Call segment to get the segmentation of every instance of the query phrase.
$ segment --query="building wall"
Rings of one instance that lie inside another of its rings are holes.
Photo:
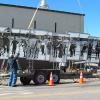
[[[69,31],[72,32],[82,32],[83,34],[84,30],[84,16],[82,15],[66,13],[55,12],[44,10],[38,10],[38,11],[34,20],[36,20],[36,29],[49,31],[51,32],[55,32],[55,22],[57,26],[56,28],[56,32],[59,33],[64,33]],[[22,8],[21,6],[21,8],[17,7],[4,6],[0,5],[0,26],[4,26],[11,27],[12,19],[13,17],[14,19],[14,23],[15,23],[14,27],[16,28],[20,28],[27,29],[27,28],[32,17],[35,10],[35,9]],[[34,25],[34,23],[32,26],[33,29]]]

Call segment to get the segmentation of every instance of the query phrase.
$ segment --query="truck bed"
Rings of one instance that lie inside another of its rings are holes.
[[[56,62],[52,62],[41,60],[34,60],[23,58],[19,58],[17,62],[18,62],[19,69],[24,70],[31,68],[34,69],[54,69],[55,68],[55,70],[58,66],[58,63]],[[7,67],[7,59],[5,59],[5,62],[3,67],[5,67],[3,68]],[[4,59],[0,59],[0,67],[2,64]],[[56,67],[54,67],[54,66],[55,66]]]

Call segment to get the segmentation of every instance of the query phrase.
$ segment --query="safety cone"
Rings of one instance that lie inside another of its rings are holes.
[[[84,80],[83,76],[83,72],[81,70],[80,74],[80,78],[79,83],[81,84],[85,83]]]
[[[52,72],[50,74],[49,86],[54,86],[54,82]]]

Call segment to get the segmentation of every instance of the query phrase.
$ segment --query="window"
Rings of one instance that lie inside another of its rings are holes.
[[[57,31],[57,23],[55,21],[55,34]]]
[[[14,18],[12,18],[12,22],[11,25],[12,23],[12,28],[14,28]]]
[[[36,19],[34,22],[34,29],[36,29]]]

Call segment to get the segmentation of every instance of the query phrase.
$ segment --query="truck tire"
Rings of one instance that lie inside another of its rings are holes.
[[[53,79],[55,84],[59,84],[60,80],[60,78],[59,74],[55,73],[53,73]]]
[[[29,77],[20,77],[20,80],[23,85],[29,85],[31,81],[31,78]]]
[[[46,83],[46,74],[42,72],[38,72],[37,74],[36,72],[33,78],[34,83],[37,84],[37,85]]]

